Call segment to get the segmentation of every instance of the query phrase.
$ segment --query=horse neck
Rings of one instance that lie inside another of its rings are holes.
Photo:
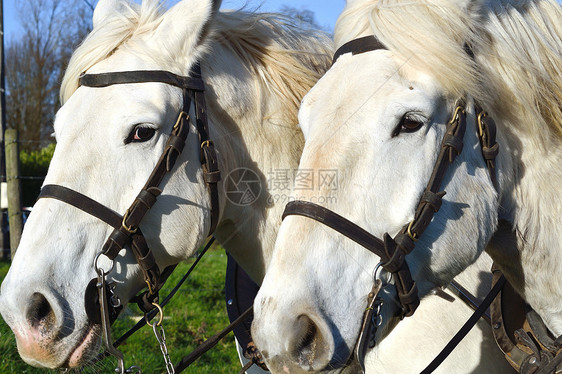
[[[256,282],[261,283],[272,251],[286,201],[273,195],[274,191],[270,191],[267,185],[272,175],[280,171],[288,171],[290,176],[297,168],[304,144],[304,137],[295,122],[296,113],[285,113],[278,96],[271,92],[261,92],[256,74],[250,73],[242,66],[229,66],[240,71],[234,75],[226,76],[213,69],[214,61],[225,60],[217,54],[228,53],[217,48],[208,59],[208,85],[212,87],[214,93],[208,103],[211,120],[210,129],[218,151],[222,178],[220,197],[226,197],[225,188],[230,173],[237,169],[246,168],[255,173],[261,181],[261,192],[258,199],[252,203],[240,205],[234,203],[228,198],[221,199],[221,219],[214,235],[218,240]],[[252,87],[252,90],[238,91],[239,87]],[[227,61],[239,61],[234,58],[228,58]]]
[[[562,261],[562,251],[559,232],[562,204],[560,200],[562,193],[562,172],[560,168],[560,159],[562,159],[562,144],[554,138],[548,146],[536,135],[521,131],[518,126],[504,126],[500,131],[500,158],[499,170],[502,177],[501,206],[500,218],[508,221],[510,225],[502,225],[487,250],[506,275],[509,280],[545,321],[547,325],[556,336],[562,334],[562,269],[559,265]]]

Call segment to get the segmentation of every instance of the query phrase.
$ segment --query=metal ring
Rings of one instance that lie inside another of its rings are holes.
[[[214,144],[213,143],[211,140],[206,140],[201,143],[201,148],[208,147],[209,147]]]
[[[379,262],[376,266],[374,272],[374,280],[381,279],[377,277],[377,273],[382,269],[382,262]]]
[[[112,272],[114,269],[115,265],[115,261],[106,256],[111,262],[112,263],[111,268],[107,271],[98,266],[98,261],[101,255],[106,255],[102,252],[99,252],[96,256],[94,262],[94,267],[96,271],[99,275],[105,276]]]
[[[162,307],[158,304],[156,303],[152,303],[153,307],[154,305],[158,310],[159,315],[160,313],[160,317],[157,323],[156,322],[156,326],[161,326],[163,321],[163,311]],[[150,324],[149,319],[148,321],[147,316],[145,313],[145,317],[144,317],[147,324],[147,325],[152,326],[154,325],[152,324]]]
[[[386,287],[390,283],[391,279],[391,277],[390,273],[386,272],[385,271],[386,276],[384,278],[383,275],[384,268],[382,267],[383,263],[381,262],[380,262],[376,265],[374,273],[374,281],[380,280],[382,284],[381,289]]]

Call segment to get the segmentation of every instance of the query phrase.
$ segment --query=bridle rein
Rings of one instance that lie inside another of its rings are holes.
[[[452,115],[447,125],[447,129],[441,144],[440,150],[430,178],[415,211],[414,219],[405,225],[394,238],[386,232],[381,240],[359,226],[327,208],[308,201],[292,201],[288,203],[283,214],[283,219],[291,215],[307,217],[327,226],[359,244],[380,258],[380,266],[392,276],[397,293],[398,301],[402,308],[402,317],[413,315],[420,302],[416,285],[406,261],[406,256],[414,250],[416,243],[430,224],[434,215],[439,211],[445,191],[439,191],[446,173],[456,157],[462,152],[466,123],[465,100],[459,99],[456,104]],[[494,121],[476,104],[477,126],[483,157],[487,164],[493,185],[497,189],[495,161],[499,148],[496,142],[496,129]],[[364,370],[363,361],[367,343],[371,348],[375,343],[373,334],[367,331],[373,327],[371,321],[365,321],[372,318],[373,303],[381,285],[376,283],[369,297],[369,304],[360,333],[360,340],[356,349],[360,364]],[[336,51],[333,61],[334,64],[340,56],[346,53],[358,54],[387,48],[376,37],[368,36],[348,42]]]
[[[214,232],[219,218],[219,206],[218,183],[221,179],[216,152],[209,135],[207,112],[204,93],[205,89],[199,64],[195,64],[189,77],[177,75],[167,71],[156,70],[115,72],[95,74],[85,74],[80,77],[80,85],[88,87],[101,88],[118,84],[124,84],[154,82],[167,84],[183,89],[183,106],[173,127],[162,154],[144,186],[123,216],[83,194],[66,187],[52,184],[43,186],[39,198],[47,198],[56,199],[73,206],[97,218],[114,228],[100,251],[95,258],[94,265],[97,275],[90,283],[85,292],[85,302],[88,318],[93,322],[102,325],[102,331],[108,352],[118,358],[121,372],[125,372],[122,354],[112,346],[110,326],[121,310],[120,302],[108,284],[106,277],[113,269],[115,260],[122,249],[131,250],[143,274],[147,290],[133,299],[145,313],[157,308],[161,311],[159,304],[159,291],[175,266],[170,266],[161,272],[139,226],[147,212],[153,207],[162,191],[160,186],[165,176],[172,171],[184,148],[192,120],[190,112],[193,105],[195,114],[195,123],[200,145],[200,158],[205,182],[208,188],[210,199],[210,235]],[[103,270],[98,262],[102,255],[108,258],[112,264],[109,270]]]

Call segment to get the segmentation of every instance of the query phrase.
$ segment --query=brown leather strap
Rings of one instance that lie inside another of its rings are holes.
[[[406,253],[402,251],[402,247],[397,247],[396,244],[389,235],[385,234],[384,238],[384,242],[379,239],[357,225],[334,212],[321,206],[310,202],[302,201],[292,201],[287,204],[282,217],[284,218],[290,215],[300,215],[317,221],[331,228],[359,244],[381,258],[383,268],[393,275],[397,291],[398,297],[403,307],[403,314],[406,316],[412,315],[419,304],[419,299],[417,296],[417,287],[411,276],[408,264],[404,261]]]
[[[205,98],[202,92],[195,92],[194,100],[196,105],[196,111],[197,115],[196,122],[200,145],[200,158],[204,175],[204,179],[209,189],[211,224],[209,232],[209,237],[215,231],[220,214],[218,184],[221,179],[220,171],[218,165],[218,158],[214,147],[214,143],[210,140],[210,136],[208,126],[208,119]]]
[[[327,226],[338,232],[359,244],[379,257],[383,258],[387,257],[383,242],[379,239],[354,223],[326,208],[310,202],[297,200],[289,202],[286,206],[281,219],[285,219],[288,215],[298,215],[310,218]]]
[[[116,228],[120,226],[122,221],[122,216],[116,212],[110,209],[85,195],[60,185],[45,185],[42,188],[38,199],[45,198],[52,198],[64,202],[77,208],[99,219],[112,227]]]
[[[367,307],[364,313],[360,330],[358,336],[358,340],[355,347],[354,353],[361,369],[361,373],[365,373],[365,359],[368,349],[373,347],[373,344],[375,340],[376,330],[378,321],[373,321],[373,318],[378,318],[377,314],[381,311],[375,311],[375,305],[379,293],[382,287],[382,281],[377,278],[367,298]]]
[[[499,146],[496,141],[496,134],[497,130],[495,122],[480,106],[477,102],[475,105],[478,125],[479,138],[483,157],[486,162],[491,180],[496,191],[499,191],[499,186],[496,173],[495,160],[499,152]]]
[[[413,241],[419,239],[430,223],[434,215],[439,209],[441,205],[441,200],[445,193],[444,191],[439,191],[448,168],[458,154],[462,151],[464,135],[466,130],[466,116],[463,101],[459,101],[456,106],[455,111],[448,125],[446,134],[442,142],[440,152],[430,178],[415,213],[414,220],[406,227],[402,231],[402,233],[408,233],[407,238]]]
[[[101,88],[119,84],[144,83],[150,82],[159,83],[163,83],[175,86],[180,88],[197,91],[204,91],[204,85],[200,76],[192,77],[194,76],[186,77],[177,75],[168,71],[152,70],[140,70],[136,71],[126,71],[92,74],[84,74],[80,76],[79,81],[80,85],[84,86]]]

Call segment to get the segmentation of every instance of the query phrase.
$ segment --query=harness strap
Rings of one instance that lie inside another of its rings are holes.
[[[152,70],[140,70],[136,71],[127,71],[92,74],[84,74],[80,76],[79,81],[80,85],[90,87],[107,87],[112,85],[138,83],[146,83],[148,82],[169,84],[180,88],[204,92],[204,84],[199,73],[198,77],[193,75],[188,77],[177,75],[168,71]]]
[[[214,147],[214,143],[210,140],[208,125],[207,111],[204,94],[196,91],[194,99],[196,104],[197,117],[196,122],[199,137],[199,141],[201,145],[200,150],[200,158],[202,166],[204,178],[209,190],[210,201],[211,227],[210,225],[209,236],[214,232],[218,223],[219,215],[220,211],[219,206],[219,202],[218,183],[221,179],[221,175],[218,166],[218,158]]]
[[[483,301],[461,328],[434,359],[420,374],[428,374],[433,372],[449,355],[469,332],[483,315],[501,290],[506,281],[503,275],[492,288]]]
[[[496,191],[499,191],[499,186],[496,173],[495,160],[499,152],[499,145],[496,141],[496,136],[497,130],[495,122],[480,106],[478,103],[475,103],[478,125],[478,133],[483,157],[486,161],[487,166],[491,180]]]
[[[399,298],[403,303],[404,311],[406,315],[412,315],[419,304],[419,300],[417,297],[417,288],[411,276],[408,265],[404,260],[406,253],[402,251],[402,247],[397,247],[396,244],[387,233],[384,237],[384,242],[357,225],[334,212],[322,206],[306,201],[291,201],[286,206],[282,218],[292,215],[297,215],[306,217],[319,222],[331,228],[359,244],[379,257],[383,263],[383,268],[393,274]]]
[[[190,354],[182,358],[179,363],[175,367],[175,372],[178,373],[182,371],[190,365],[197,359],[206,352],[212,348],[238,325],[253,314],[253,307],[251,307],[243,313],[234,321],[224,329],[210,338],[205,341],[201,344]]]
[[[38,199],[43,198],[52,198],[66,203],[86,212],[106,223],[112,227],[116,228],[120,226],[122,221],[122,216],[116,212],[110,209],[87,196],[63,186],[57,185],[44,185],[41,190]]]
[[[491,306],[491,315],[494,338],[510,364],[519,374],[547,374],[562,373],[562,367],[559,367],[562,362],[562,338],[554,339],[539,316],[521,297],[510,284],[506,283],[503,287]],[[500,270],[494,266],[492,270],[494,283],[503,276]]]
[[[332,65],[338,60],[341,55],[348,53],[352,53],[352,55],[355,55],[372,51],[382,49],[387,49],[374,35],[371,35],[356,39],[355,39],[341,46],[335,53],[333,58]]]

